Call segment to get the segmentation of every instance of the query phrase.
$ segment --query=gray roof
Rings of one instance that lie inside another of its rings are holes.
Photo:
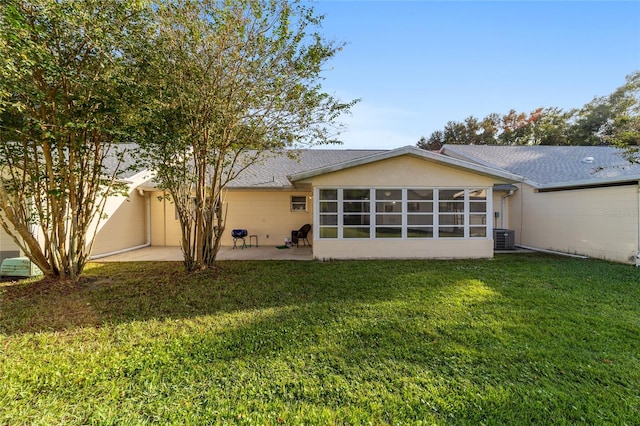
[[[229,183],[227,187],[238,189],[245,188],[285,189],[294,187],[293,182],[308,177],[343,169],[400,155],[415,155],[428,160],[441,162],[451,166],[498,177],[515,182],[524,180],[538,188],[568,187],[640,180],[640,164],[632,164],[623,157],[620,149],[609,147],[575,146],[502,146],[476,145],[445,145],[440,153],[425,151],[412,146],[389,150],[366,150],[312,149],[265,154],[266,156],[246,169],[234,180]],[[146,184],[149,188],[155,187],[155,183],[151,181]]]
[[[428,161],[435,162],[456,168],[475,172],[487,176],[497,177],[511,181],[523,181],[524,177],[493,167],[487,167],[483,165],[462,160],[435,152],[424,150],[414,146],[407,146],[388,151],[384,151],[364,157],[358,158],[344,162],[302,172],[289,176],[290,181],[295,181],[332,172],[391,158],[406,155],[422,159]]]
[[[287,176],[342,163],[386,152],[382,150],[350,150],[328,149],[310,149],[297,151],[299,155],[294,159],[286,152],[273,154],[254,164],[244,171],[227,186],[230,188],[290,188],[292,185]],[[290,151],[289,154],[295,153]]]
[[[104,160],[105,172],[110,174],[114,172],[117,166],[120,173],[120,177],[125,179],[145,170],[145,166],[140,163],[136,158],[135,152],[138,148],[137,144],[131,143],[120,143],[116,144],[112,144],[108,153]],[[124,151],[124,154],[122,158],[122,162],[118,164],[118,153]]]
[[[460,158],[490,167],[498,168],[524,177],[531,183],[540,188],[546,187],[573,186],[640,180],[640,164],[631,163],[622,155],[623,151],[618,148],[602,146],[504,146],[482,145],[445,145],[442,149],[443,154]]]

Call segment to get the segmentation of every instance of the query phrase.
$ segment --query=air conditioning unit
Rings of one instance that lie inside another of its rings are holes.
[[[19,257],[17,258],[7,258],[3,260],[0,266],[0,276],[13,277],[19,277],[23,278],[36,276],[38,275],[42,275],[42,271],[26,257]]]
[[[511,250],[515,249],[515,230],[506,229],[502,229],[498,228],[493,230],[494,242],[494,250]]]

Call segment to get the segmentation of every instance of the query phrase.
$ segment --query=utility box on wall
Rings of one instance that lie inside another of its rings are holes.
[[[15,277],[34,277],[32,276],[42,275],[42,271],[26,257],[20,257],[18,258],[8,258],[3,260],[0,266],[0,276]]]
[[[493,230],[494,242],[494,250],[511,250],[515,249],[515,230],[505,229],[499,228]]]

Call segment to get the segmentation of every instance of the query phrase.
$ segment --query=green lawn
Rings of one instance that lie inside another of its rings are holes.
[[[463,261],[241,262],[220,262],[217,271],[185,275],[179,263],[91,264],[82,284],[0,284],[0,424],[139,424],[143,423],[208,424],[524,424],[638,424],[640,420],[640,271],[633,266],[539,255],[502,255],[493,260]]]

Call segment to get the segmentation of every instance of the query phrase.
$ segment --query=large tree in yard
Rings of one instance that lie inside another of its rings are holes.
[[[298,1],[221,0],[157,2],[157,26],[149,36],[147,68],[138,69],[148,77],[147,110],[142,117],[147,134],[141,143],[152,168],[157,172],[156,183],[164,189],[176,207],[182,233],[181,245],[187,271],[213,266],[225,229],[224,195],[226,186],[249,166],[269,154],[286,150],[291,155],[295,155],[291,149],[332,142],[340,128],[337,118],[348,110],[354,102],[343,103],[323,91],[321,85],[323,66],[343,47],[324,40],[317,31],[322,19]]]
[[[135,85],[128,75],[130,50],[143,23],[139,2],[120,0],[3,0],[0,11],[0,224],[27,255],[47,276],[62,279],[77,279],[81,274],[90,254],[95,232],[91,231],[102,216],[106,197],[118,188],[116,181],[120,171],[118,142],[127,139],[128,119],[134,105]]]

